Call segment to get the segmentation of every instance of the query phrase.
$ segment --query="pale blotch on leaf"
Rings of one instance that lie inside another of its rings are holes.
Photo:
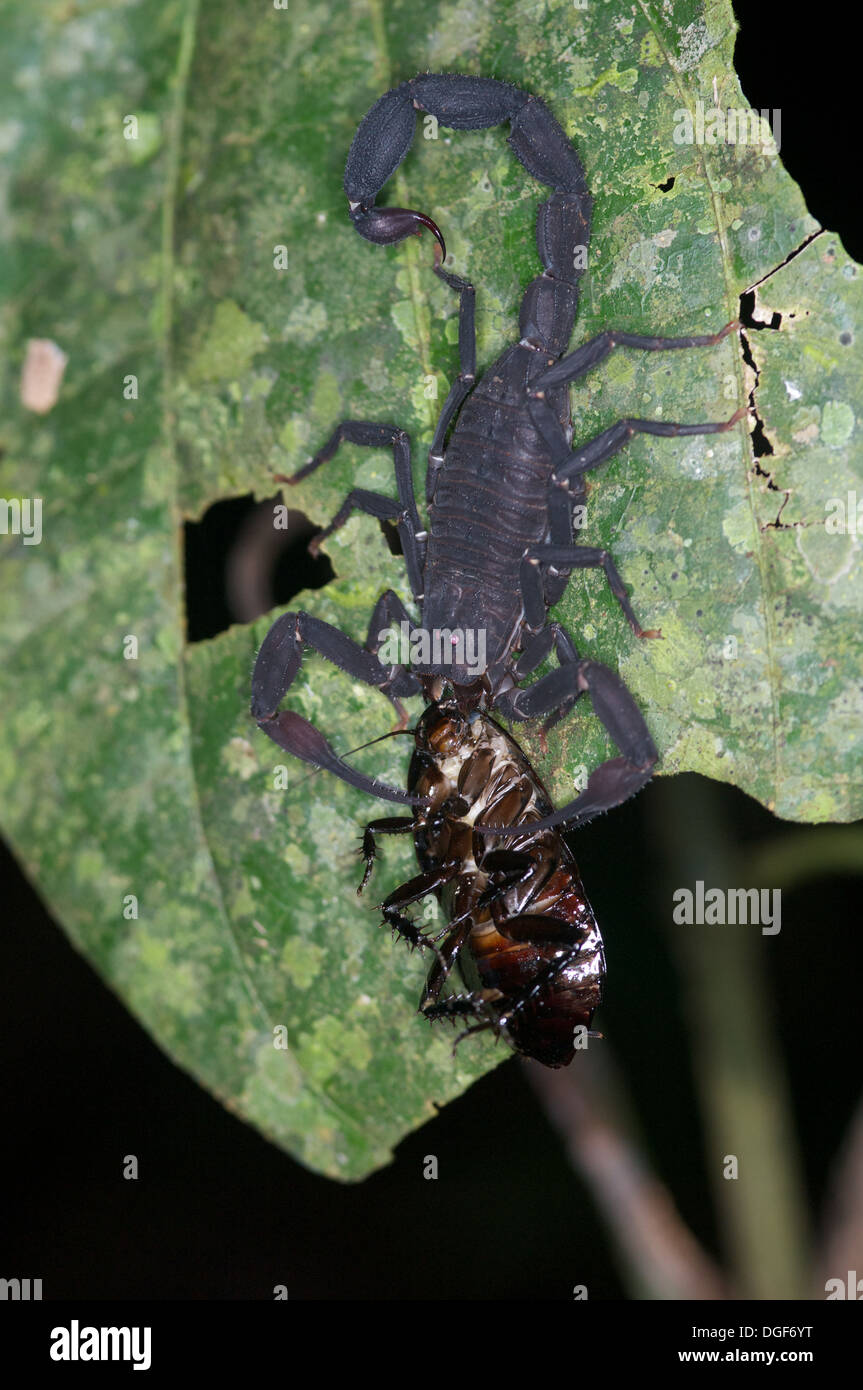
[[[813,579],[818,583],[830,586],[847,570],[854,548],[853,538],[847,534],[830,534],[823,524],[797,528],[797,547]]]
[[[639,60],[643,66],[660,66],[664,63],[661,47],[654,33],[649,31],[642,38],[639,51]]]
[[[680,32],[678,43],[678,55],[674,65],[679,72],[687,72],[696,66],[703,55],[712,46],[709,33],[704,23],[699,20],[691,23]]]
[[[262,351],[266,343],[266,336],[262,326],[245,314],[233,300],[225,300],[217,305],[210,327],[189,369],[188,376],[190,381],[196,384],[211,382],[228,382],[244,376],[249,369],[256,354]]]
[[[105,876],[107,872],[107,865],[102,854],[93,849],[84,849],[75,857],[75,875],[76,881],[83,884],[90,883],[99,883]]]
[[[839,447],[846,443],[850,437],[855,423],[855,417],[852,408],[844,402],[829,401],[824,404],[822,416],[821,433],[823,441],[831,447]]]
[[[729,545],[739,554],[744,555],[757,545],[757,528],[750,504],[747,498],[743,497],[737,504],[728,510],[722,521],[722,531]]]
[[[299,456],[308,452],[310,433],[309,423],[305,416],[290,416],[283,424],[278,437],[279,444],[287,456],[284,471],[296,471],[306,459]]]
[[[320,433],[325,430],[330,431],[342,416],[340,388],[338,378],[331,371],[321,371],[316,382],[311,402],[310,417],[313,427]]]
[[[247,781],[259,771],[257,756],[250,742],[242,737],[233,737],[223,751],[223,760],[228,771],[237,776],[243,781]]]
[[[20,401],[25,408],[39,414],[47,414],[57,402],[63,376],[68,360],[67,354],[51,339],[29,339],[20,383]]]
[[[245,917],[251,917],[255,910],[255,902],[248,883],[243,882],[239,890],[232,899],[230,905],[231,918],[235,921]]]
[[[324,336],[328,325],[328,315],[323,303],[304,298],[293,310],[286,321],[282,336],[283,340],[297,346],[307,346]]]
[[[319,973],[326,954],[323,948],[315,943],[298,937],[294,937],[285,942],[280,958],[280,964],[298,989],[306,990],[312,985]]]
[[[628,68],[621,70],[616,65],[602,72],[589,87],[577,89],[573,95],[591,98],[596,97],[602,88],[608,85],[616,87],[623,91],[630,91],[636,86],[639,76],[638,68]]]

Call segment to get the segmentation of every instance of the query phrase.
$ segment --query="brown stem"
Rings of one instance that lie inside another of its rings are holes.
[[[552,1070],[530,1062],[524,1063],[525,1071],[547,1114],[561,1135],[573,1167],[582,1175],[607,1223],[621,1255],[633,1298],[719,1300],[732,1296],[719,1271],[682,1220],[667,1189],[649,1170],[649,1165],[610,1099],[615,1090],[610,1057],[600,1055],[601,1043],[585,1056],[579,1055],[568,1069]]]
[[[832,1178],[830,1195],[824,1220],[823,1232],[816,1259],[817,1283],[813,1296],[824,1298],[826,1280],[838,1278],[846,1282],[849,1272],[855,1271],[855,1280],[863,1277],[863,1101],[861,1101],[835,1163]]]

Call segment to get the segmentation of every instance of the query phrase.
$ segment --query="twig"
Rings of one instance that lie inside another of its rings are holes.
[[[835,1162],[823,1225],[823,1232],[816,1261],[817,1281],[815,1296],[824,1298],[826,1279],[839,1278],[845,1281],[849,1272],[854,1272],[856,1280],[863,1277],[863,1101],[861,1101]]]
[[[753,886],[729,839],[714,785],[704,778],[665,778],[659,789],[661,813],[655,818],[666,853],[669,933],[683,971],[695,1067],[704,1118],[708,1164],[734,1279],[745,1297],[756,1299],[805,1299],[811,1271],[805,1214],[807,1209],[784,1072],[771,1023],[771,1000],[763,978],[764,940],[757,925],[673,925],[672,920],[672,885],[692,888],[697,880],[721,889]],[[770,937],[772,949],[781,937]]]
[[[561,1134],[573,1167],[582,1175],[606,1221],[621,1254],[634,1298],[718,1300],[731,1296],[720,1273],[683,1222],[666,1188],[653,1174],[631,1135],[625,1134],[620,1117],[612,1111],[611,1061],[595,1047],[587,1056],[578,1056],[569,1068],[556,1071],[526,1061],[525,1072],[551,1120]]]

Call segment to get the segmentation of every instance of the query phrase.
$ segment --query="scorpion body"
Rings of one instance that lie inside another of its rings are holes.
[[[279,706],[300,669],[304,646],[310,645],[346,672],[387,695],[406,722],[400,698],[420,693],[437,702],[447,687],[460,712],[499,710],[508,720],[544,719],[546,728],[568,713],[585,691],[621,754],[594,769],[578,798],[545,818],[545,825],[582,822],[633,794],[650,778],[658,753],[640,711],[615,671],[579,653],[570,634],[548,615],[575,569],[601,568],[633,631],[638,637],[659,636],[640,627],[611,556],[603,549],[573,543],[573,506],[585,500],[585,473],[613,457],[637,433],[671,436],[719,433],[732,427],[745,411],[722,423],[682,424],[625,418],[585,442],[573,443],[568,386],[620,346],[659,351],[717,344],[736,324],[710,336],[661,339],[608,330],[565,356],[577,309],[578,281],[590,232],[591,201],[580,159],[559,124],[540,99],[496,79],[425,73],[383,95],[360,123],[349,156],[344,180],[353,227],[367,240],[386,245],[428,228],[437,237],[434,272],[459,294],[459,372],[445,403],[431,446],[426,483],[428,527],[421,523],[414,494],[408,436],[395,425],[345,420],[318,454],[289,481],[298,481],[331,459],[342,441],[393,450],[398,499],[355,488],[312,545],[316,547],[356,511],[397,524],[412,592],[425,633],[484,632],[485,661],[480,671],[457,659],[384,665],[378,656],[384,629],[410,619],[397,595],[388,590],[376,604],[364,647],[306,612],[287,612],[276,621],[262,644],[254,670],[252,711],[262,728],[281,748],[385,800],[416,802],[416,795],[365,777],[341,759],[318,730],[300,716]],[[476,382],[473,286],[444,270],[444,239],[431,217],[405,208],[376,208],[374,199],[411,146],[417,109],[432,114],[444,127],[476,130],[510,120],[509,145],[529,173],[555,190],[538,212],[537,244],[543,269],[525,292],[520,314],[520,336]],[[529,686],[520,685],[554,650],[559,666]],[[484,833],[517,834],[519,825],[485,827]]]
[[[429,1019],[474,1020],[460,1037],[488,1029],[506,1037],[518,1052],[554,1068],[570,1063],[578,1045],[586,1045],[594,1012],[601,1000],[605,961],[600,930],[583,889],[574,857],[558,831],[535,828],[554,811],[548,793],[517,743],[489,717],[476,711],[465,718],[452,698],[427,707],[414,730],[415,746],[408,777],[409,789],[423,801],[411,817],[376,820],[366,828],[363,844],[366,867],[361,892],[373,871],[377,835],[412,832],[421,873],[386,898],[381,907],[385,921],[413,945],[433,950],[435,956],[420,1003],[420,1012]],[[435,937],[426,936],[404,910],[433,892],[440,901],[448,923]],[[484,828],[496,825],[511,827],[519,833],[504,846]],[[442,994],[456,966],[468,992]]]

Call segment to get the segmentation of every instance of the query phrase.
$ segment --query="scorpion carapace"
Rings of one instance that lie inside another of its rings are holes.
[[[386,922],[413,945],[434,952],[434,958],[419,1008],[427,1018],[469,1022],[463,1035],[488,1029],[507,1038],[518,1052],[554,1068],[570,1063],[577,1049],[586,1047],[594,1011],[601,1000],[605,966],[601,933],[583,889],[574,857],[558,830],[537,828],[553,811],[548,793],[517,743],[493,720],[477,711],[464,717],[453,699],[429,706],[414,729],[415,745],[408,780],[411,792],[427,804],[408,817],[373,821],[366,829],[363,845],[366,867],[361,890],[372,874],[377,835],[412,832],[421,872],[380,904]],[[433,893],[438,897],[448,924],[437,934],[426,933],[404,910]],[[484,827],[503,824],[518,833],[505,846]],[[456,966],[467,992],[443,993]]]
[[[552,816],[551,823],[583,821],[634,794],[651,776],[658,754],[638,706],[615,672],[579,652],[569,632],[548,617],[574,570],[600,567],[633,632],[640,637],[659,636],[640,627],[615,564],[606,550],[573,542],[573,508],[586,498],[585,474],[613,457],[638,433],[671,437],[719,433],[732,427],[746,409],[724,422],[691,424],[623,418],[589,440],[573,442],[568,387],[620,346],[657,351],[716,345],[736,324],[709,336],[662,339],[608,329],[566,356],[590,229],[591,203],[580,158],[543,101],[509,84],[480,77],[423,74],[385,94],[362,121],[349,154],[345,180],[353,224],[366,239],[386,245],[429,225],[438,237],[435,272],[459,294],[459,371],[447,398],[431,446],[426,482],[427,526],[420,519],[414,492],[408,436],[393,424],[348,420],[340,424],[324,447],[288,481],[298,481],[331,459],[342,442],[393,450],[397,499],[354,488],[313,547],[358,512],[397,524],[421,633],[428,637],[431,656],[393,660],[383,643],[388,632],[413,626],[403,604],[391,590],[383,594],[373,613],[364,647],[305,611],[283,614],[261,646],[253,677],[252,711],[262,729],[283,749],[382,798],[405,802],[409,794],[362,777],[300,716],[278,708],[300,670],[304,646],[312,647],[355,679],[382,690],[404,718],[400,698],[420,693],[436,701],[446,681],[461,712],[498,710],[509,720],[543,719],[546,728],[567,714],[585,691],[620,753],[591,772],[584,792]],[[408,152],[418,109],[430,113],[445,127],[476,129],[510,121],[509,145],[527,171],[556,191],[538,210],[537,245],[543,269],[524,294],[519,339],[476,381],[473,286],[443,269],[441,236],[429,216],[404,209],[375,208],[375,196]],[[559,666],[526,687],[519,686],[553,651]],[[473,635],[477,659],[469,664],[454,634]]]

